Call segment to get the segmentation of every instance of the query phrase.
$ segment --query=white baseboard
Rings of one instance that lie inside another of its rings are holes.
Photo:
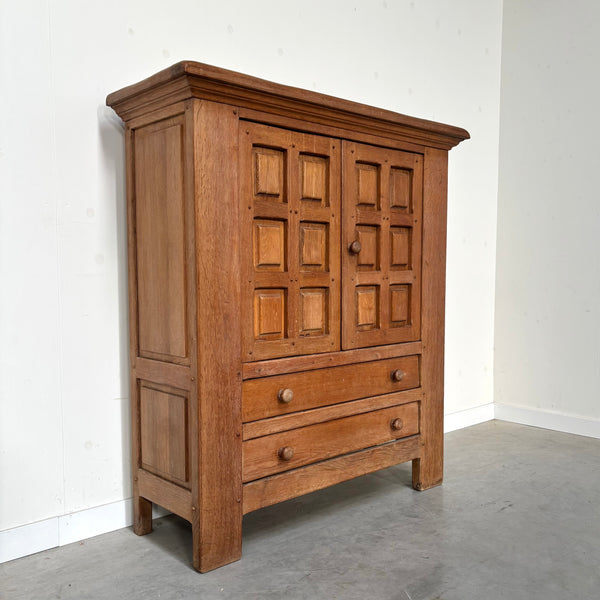
[[[494,420],[494,403],[489,403],[484,405],[444,415],[444,432],[446,433],[488,421]]]
[[[594,419],[589,419],[524,407],[501,404],[495,404],[495,419],[502,420],[562,432],[600,439],[600,420]]]
[[[83,510],[6,530],[0,532],[0,563],[9,561],[45,550],[71,543],[106,533],[132,525],[133,517],[132,500],[131,498]],[[166,510],[153,504],[153,517],[157,518],[170,513]]]

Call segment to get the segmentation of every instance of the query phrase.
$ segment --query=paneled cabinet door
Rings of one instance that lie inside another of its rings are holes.
[[[244,361],[340,350],[340,219],[341,142],[335,139],[305,134],[248,122],[240,122],[239,139],[240,165],[240,196],[242,216],[242,255],[243,349]]]
[[[343,188],[344,206],[342,240],[343,305],[342,346],[345,349],[417,340],[420,334],[421,257],[423,159],[421,155],[343,141]]]

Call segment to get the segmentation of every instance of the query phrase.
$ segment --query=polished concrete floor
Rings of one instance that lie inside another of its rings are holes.
[[[410,488],[410,464],[401,465],[250,514],[244,520],[243,560],[201,576],[191,568],[191,531],[185,522],[172,516],[156,521],[153,534],[139,538],[126,529],[0,565],[0,596],[1,600],[100,599],[220,599],[267,600],[274,599],[509,600],[600,599],[600,440],[494,421],[447,434],[445,485],[419,494]]]

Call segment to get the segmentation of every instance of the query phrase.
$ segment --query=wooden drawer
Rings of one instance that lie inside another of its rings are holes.
[[[343,454],[374,446],[419,433],[419,403],[412,403],[330,421],[250,440],[243,443],[243,481],[248,482],[256,479]]]
[[[243,422],[247,422],[265,418],[342,402],[414,388],[420,386],[419,363],[419,356],[415,355],[303,372],[244,381],[242,391]],[[283,394],[284,390],[291,391],[293,398],[288,401],[289,393]],[[394,373],[399,376],[400,380],[394,379]]]

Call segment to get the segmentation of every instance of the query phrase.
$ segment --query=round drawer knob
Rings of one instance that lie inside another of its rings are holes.
[[[294,454],[294,449],[291,447],[286,447],[288,446],[279,448],[278,452],[278,456],[281,460],[288,461],[292,459]]]
[[[284,388],[279,390],[277,396],[279,401],[283,402],[284,403],[288,403],[292,401],[294,395],[292,390],[288,388]]]
[[[403,427],[403,420],[400,418],[396,418],[391,421],[391,428],[395,431],[400,431]]]
[[[355,254],[357,254],[361,252],[362,248],[360,241],[356,240],[349,245],[349,249],[350,253]]]
[[[405,374],[402,370],[398,369],[395,370],[391,372],[391,379],[396,382],[399,382],[404,378]]]

